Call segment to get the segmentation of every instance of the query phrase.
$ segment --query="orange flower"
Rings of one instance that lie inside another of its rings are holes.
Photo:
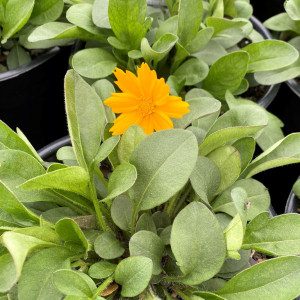
[[[183,101],[180,97],[169,95],[170,89],[163,78],[157,79],[157,75],[155,71],[150,69],[146,63],[142,63],[141,67],[137,69],[137,78],[133,73],[129,71],[124,72],[120,69],[116,68],[114,74],[117,79],[116,83],[123,93],[112,93],[112,96],[104,101],[105,105],[111,107],[113,112],[120,114],[114,122],[114,124],[110,130],[115,135],[123,134],[131,125],[135,124],[140,126],[148,135],[156,131],[173,128],[173,124],[171,118],[180,118],[185,114],[189,112],[188,103]]]

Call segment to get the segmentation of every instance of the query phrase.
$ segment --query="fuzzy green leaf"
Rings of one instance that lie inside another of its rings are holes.
[[[147,210],[167,201],[171,197],[182,188],[187,181],[196,163],[197,157],[197,141],[194,135],[190,132],[179,129],[172,129],[170,130],[165,130],[153,133],[141,141],[134,151],[131,157],[130,162],[136,167],[138,176],[136,182],[129,191],[130,197],[133,201],[136,209]]]
[[[151,259],[153,263],[153,267],[152,274],[156,275],[160,274],[162,270],[161,263],[162,257],[164,250],[164,245],[161,239],[154,233],[149,231],[141,230],[134,234],[131,238],[129,242],[129,248],[131,256],[143,256],[147,257]]]
[[[211,278],[217,273],[223,264],[225,259],[226,249],[225,239],[221,228],[217,220],[209,209],[204,204],[197,202],[192,202],[181,211],[176,217],[173,224],[171,235],[171,245],[172,251],[176,259],[177,263],[184,275],[182,278],[175,279],[185,284],[195,285]]]
[[[152,260],[147,257],[138,256],[136,257],[130,257],[123,260],[119,263],[115,271],[115,281],[122,286],[121,296],[125,297],[134,297],[140,294],[147,287],[152,275],[152,266],[153,268]]]

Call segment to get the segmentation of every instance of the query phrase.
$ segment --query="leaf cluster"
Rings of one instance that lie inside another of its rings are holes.
[[[0,54],[6,56],[6,63],[0,65],[0,73],[17,68],[30,62],[32,58],[30,51],[34,49],[45,49],[60,45],[66,45],[71,41],[47,41],[35,43],[28,42],[28,37],[35,28],[49,22],[55,21],[60,18],[61,18],[64,13],[64,0],[0,0],[0,40],[1,44],[0,49]]]
[[[255,141],[259,138],[268,122],[268,114],[264,109],[250,101],[239,101],[227,90],[226,97],[229,110],[220,116],[221,102],[199,89],[191,90],[186,96],[191,105],[191,112],[174,123],[175,129],[163,130],[147,136],[140,127],[133,125],[121,136],[110,136],[109,130],[114,115],[102,105],[113,86],[104,78],[91,86],[71,69],[65,79],[66,108],[71,144],[58,150],[56,162],[48,162],[41,159],[19,129],[16,134],[1,121],[0,126],[0,287],[1,299],[126,299],[171,299],[173,294],[185,299],[290,299],[299,295],[300,245],[300,216],[295,214],[278,216],[270,219],[269,211],[270,199],[267,187],[251,177],[258,173],[276,167],[300,162],[300,134],[296,133],[283,138],[253,160]],[[253,266],[249,264],[252,249],[274,258]]]
[[[292,46],[282,41],[266,40],[255,30],[249,19],[252,15],[253,10],[249,1],[231,0],[183,0],[179,1],[171,0],[166,1],[167,8],[147,6],[147,0],[96,0],[92,3],[77,1],[66,10],[66,22],[50,22],[36,28],[28,38],[32,42],[49,41],[76,38],[86,41],[86,49],[81,50],[74,55],[71,61],[71,65],[80,75],[93,81],[98,79],[105,78],[113,79],[111,75],[116,66],[124,70],[130,70],[136,73],[136,67],[144,61],[157,71],[158,75],[166,79],[174,95],[184,95],[192,87],[201,87],[225,104],[225,94],[227,89],[235,95],[241,95],[251,86],[262,84],[268,85],[286,80],[292,76],[281,69],[290,67],[299,57],[298,51]]]
[[[286,41],[300,52],[300,0],[286,0],[284,3],[285,12],[281,13],[270,18],[264,22],[264,26],[265,26],[275,32],[280,32],[279,38]],[[300,76],[300,62],[299,58],[290,65],[285,67],[278,71],[277,75],[273,72],[269,72],[268,76],[270,76],[270,82],[278,81],[281,76],[286,76],[287,80],[289,80]]]

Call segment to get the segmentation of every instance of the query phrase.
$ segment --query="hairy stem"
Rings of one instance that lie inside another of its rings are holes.
[[[95,291],[92,298],[93,300],[97,298],[97,296],[101,294],[110,284],[113,280],[113,275],[112,275],[106,279]]]

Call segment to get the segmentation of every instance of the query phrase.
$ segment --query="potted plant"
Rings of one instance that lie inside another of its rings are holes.
[[[74,70],[68,71],[65,81],[66,108],[71,145],[61,148],[56,155],[60,162],[44,162],[28,142],[22,139],[4,124],[0,122],[0,226],[1,234],[0,278],[0,293],[18,299],[99,299],[212,299],[257,298],[290,299],[299,295],[299,236],[300,216],[292,214],[269,218],[270,197],[267,189],[251,177],[258,172],[281,165],[299,162],[300,133],[290,134],[252,161],[255,141],[268,121],[266,110],[251,101],[236,99],[229,90],[225,94],[229,110],[220,116],[221,102],[215,98],[195,94],[195,90],[187,93],[185,103],[179,96],[169,95],[170,87],[144,62],[138,69],[137,76],[127,70],[115,69],[116,84],[122,91],[106,97],[110,92],[114,92],[113,85],[104,79],[96,91]],[[276,257],[250,267],[249,262],[252,249]],[[197,115],[191,109],[195,103],[201,107]]]
[[[63,109],[63,77],[68,67],[68,59],[70,48],[61,49],[55,46],[70,44],[70,40],[33,43],[28,41],[28,36],[35,27],[57,19],[62,16],[64,5],[63,0],[46,1],[22,0],[11,0],[7,1],[0,1],[0,26],[1,32],[0,39],[1,43],[0,50],[0,86],[2,92],[0,106],[0,118],[13,128],[21,127],[37,148],[44,145],[66,133],[64,117],[62,113]],[[54,91],[53,86],[58,87]]]
[[[51,22],[38,27],[30,34],[29,41],[35,41],[54,40],[73,37],[80,38],[88,41],[84,50],[78,52],[72,59],[71,64],[78,73],[92,81],[111,76],[112,72],[116,66],[133,70],[140,60],[144,60],[154,66],[160,76],[164,76],[172,86],[172,92],[177,94],[193,87],[202,87],[219,99],[224,101],[225,92],[227,88],[236,95],[241,95],[251,86],[255,86],[266,77],[265,72],[272,70],[278,74],[277,70],[293,63],[299,55],[295,49],[287,44],[277,41],[263,41],[263,37],[255,31],[249,19],[252,15],[252,7],[248,1],[231,1],[231,5],[224,5],[223,1],[217,2],[200,1],[191,3],[181,2],[180,7],[178,1],[166,1],[168,8],[168,14],[164,7],[156,8],[146,6],[146,0],[142,0],[127,6],[126,1],[98,1],[92,4],[82,3],[70,5],[66,13],[67,22]],[[254,89],[256,101],[265,93],[260,89]],[[89,32],[90,36],[80,36],[81,29]],[[279,75],[282,82],[287,78],[283,75]],[[220,65],[227,64],[225,69],[219,69]],[[150,4],[156,4],[161,1],[150,1]],[[215,83],[214,89],[211,84],[212,78]],[[185,17],[193,14],[193,18]],[[254,25],[258,25],[253,17]],[[230,80],[222,80],[230,77]]]

